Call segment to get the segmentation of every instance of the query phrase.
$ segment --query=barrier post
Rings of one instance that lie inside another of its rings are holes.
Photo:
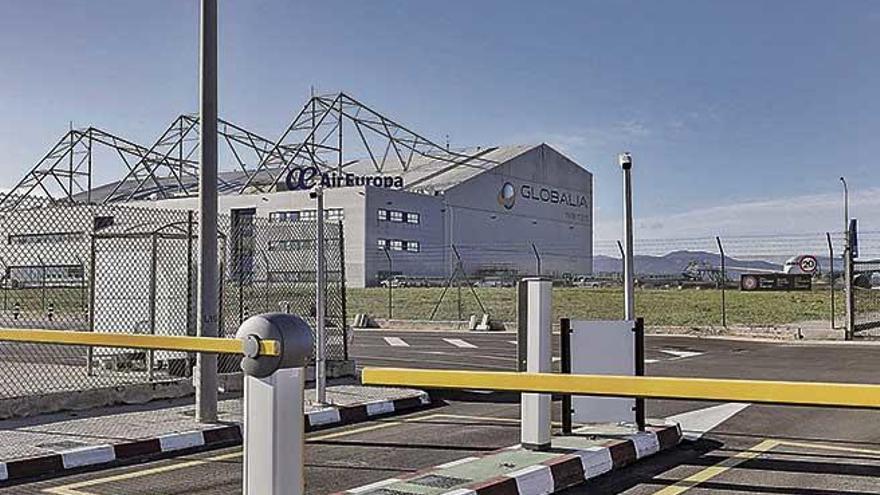
[[[526,298],[528,307],[527,322],[526,357],[527,355],[526,371],[530,373],[551,373],[552,352],[551,339],[551,295],[552,283],[549,279],[540,277],[524,278],[526,286]],[[544,450],[550,448],[551,426],[551,394],[523,393],[521,397],[521,442],[523,447],[534,450]]]
[[[312,350],[311,332],[307,324],[297,316],[281,313],[269,313],[252,317],[242,323],[236,336],[244,342],[245,355],[241,365],[245,375],[244,388],[244,450],[243,495],[301,495],[305,492],[304,471],[304,417],[303,413],[305,366]],[[259,355],[259,342],[268,339],[280,341],[281,353],[278,357]]]

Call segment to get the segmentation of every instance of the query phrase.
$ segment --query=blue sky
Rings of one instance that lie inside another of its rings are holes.
[[[876,63],[880,37],[880,2],[738,1],[589,2],[221,1],[221,115],[271,137],[278,135],[314,86],[324,92],[343,90],[439,142],[449,133],[453,146],[549,142],[595,173],[597,238],[614,238],[619,230],[620,183],[614,155],[625,148],[635,154],[638,227],[643,237],[664,237],[814,232],[842,228],[838,176],[846,174],[852,189],[853,210],[865,229],[880,230],[880,171],[876,159],[880,150],[880,64]],[[149,144],[176,114],[197,110],[198,1],[194,0],[112,1],[93,0],[5,1],[0,8],[0,187],[9,189],[66,130],[70,120],[77,126],[94,125]]]

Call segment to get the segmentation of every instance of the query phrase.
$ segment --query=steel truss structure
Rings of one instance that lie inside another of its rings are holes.
[[[223,119],[219,120],[218,133],[221,150],[232,164],[232,169],[221,172],[218,186],[221,194],[245,194],[278,190],[288,172],[295,167],[316,166],[322,171],[342,173],[350,169],[362,173],[406,173],[417,163],[440,162],[437,173],[460,166],[488,169],[498,164],[481,156],[483,152],[470,153],[453,151],[417,134],[344,93],[312,96],[277,140],[273,141]],[[0,199],[0,211],[16,209],[28,204],[27,198],[39,198],[53,203],[100,204],[139,200],[194,196],[198,194],[198,148],[200,129],[198,115],[183,114],[173,120],[151,146],[146,147],[94,127],[69,130],[10,192]],[[94,172],[114,166],[119,169],[121,163],[124,174],[121,179],[104,186],[95,187]],[[100,148],[108,152],[96,163],[96,153]]]

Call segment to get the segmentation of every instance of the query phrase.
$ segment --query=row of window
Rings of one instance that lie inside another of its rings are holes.
[[[313,209],[310,210],[277,211],[269,213],[269,218],[270,222],[285,222],[308,221],[317,221],[317,211]],[[341,208],[329,208],[324,210],[324,215],[325,221],[332,222],[336,222],[344,220],[344,210]]]
[[[416,253],[420,252],[420,242],[413,240],[407,240],[393,239],[389,240],[385,239],[377,239],[377,248],[380,250],[403,251],[412,252]]]
[[[268,251],[313,251],[315,248],[315,241],[312,239],[295,239],[293,240],[277,240],[268,242]]]
[[[415,212],[410,212],[394,210],[378,209],[378,220],[399,223],[420,224],[420,214]]]

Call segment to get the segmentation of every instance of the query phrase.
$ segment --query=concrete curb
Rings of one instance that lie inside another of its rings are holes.
[[[58,452],[54,454],[4,462],[0,461],[0,482],[4,483],[39,477],[60,475],[72,470],[94,469],[103,465],[117,464],[142,458],[157,457],[180,451],[185,452],[216,449],[242,444],[242,428],[236,423],[199,430],[174,433],[130,442],[115,444],[92,445]],[[401,399],[370,402],[348,407],[330,407],[306,413],[305,428],[306,432],[365,421],[371,418],[412,411],[432,404],[430,397],[425,391],[418,396]]]
[[[478,481],[443,492],[442,495],[544,495],[581,485],[598,476],[634,463],[638,460],[675,447],[683,439],[680,425],[648,427],[648,431],[633,434],[621,439],[610,440],[603,445],[581,450],[575,450],[546,461],[511,472],[502,474],[490,479]],[[375,495],[388,492],[382,488],[397,483],[420,478],[442,469],[475,461],[502,451],[498,451],[477,457],[469,457],[402,476],[380,481],[338,493],[333,495]],[[520,446],[514,446],[507,449],[516,449]]]

